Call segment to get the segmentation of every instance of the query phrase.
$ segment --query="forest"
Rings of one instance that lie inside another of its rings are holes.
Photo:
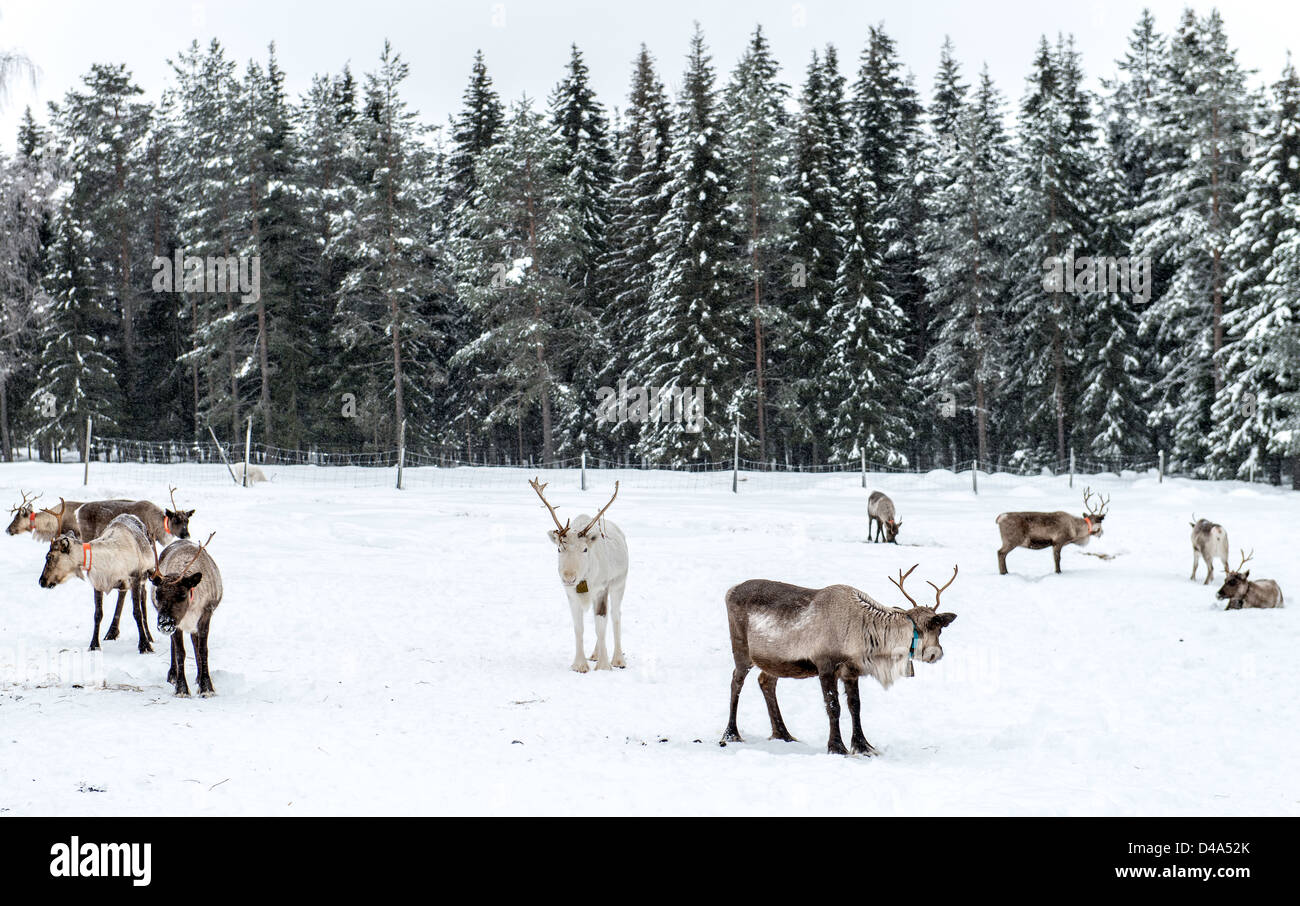
[[[460,109],[434,122],[405,101],[408,60],[387,43],[368,73],[319,73],[302,96],[290,97],[274,50],[241,65],[216,41],[176,52],[155,104],[123,64],[99,63],[41,116],[27,110],[14,153],[0,158],[0,437],[3,455],[59,459],[78,449],[88,416],[97,436],[169,441],[242,440],[250,417],[255,441],[276,448],[378,451],[405,444],[485,462],[550,462],[579,454],[612,461],[681,466],[744,458],[796,466],[867,462],[928,469],[972,461],[1011,468],[1060,468],[1071,456],[1112,463],[1148,461],[1162,450],[1172,470],[1207,478],[1259,477],[1300,488],[1300,82],[1289,59],[1260,75],[1239,63],[1219,14],[1188,11],[1171,24],[1142,13],[1096,91],[1072,38],[1058,34],[1023,49],[1027,72],[1019,98],[1006,98],[985,71],[965,72],[949,39],[929,88],[916,85],[883,23],[843,52],[830,44],[783,70],[760,27],[730,70],[714,60],[697,26],[672,96],[665,87],[665,63],[644,46],[631,64],[627,97],[597,98],[579,46],[526,98],[501,98],[483,54],[473,55]]]

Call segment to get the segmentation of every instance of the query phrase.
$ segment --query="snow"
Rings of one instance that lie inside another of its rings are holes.
[[[632,563],[623,611],[627,670],[573,674],[570,617],[545,533],[551,522],[518,470],[408,470],[409,489],[397,492],[385,470],[267,467],[274,481],[249,490],[231,486],[223,466],[93,466],[91,488],[80,488],[81,465],[0,465],[4,488],[16,503],[20,487],[68,497],[164,495],[170,480],[198,538],[217,531],[209,549],[222,570],[226,597],[214,617],[210,648],[216,698],[175,699],[166,683],[166,640],[156,631],[155,654],[138,655],[130,616],[99,658],[87,656],[92,592],[76,579],[50,591],[36,585],[45,550],[28,536],[0,537],[0,813],[11,814],[1000,814],[1300,814],[1295,781],[1300,722],[1294,654],[1300,608],[1300,566],[1293,553],[1298,494],[1244,483],[1086,479],[1113,499],[1104,535],[1087,548],[1066,548],[1062,575],[1052,575],[1050,551],[1013,550],[1007,577],[996,574],[997,513],[1026,507],[1078,511],[1082,493],[1059,478],[981,475],[978,497],[966,477],[940,472],[871,481],[893,495],[904,523],[899,546],[866,543],[866,493],[855,476],[750,475],[733,496],[729,474],[592,473],[582,493],[575,472],[541,473],[562,518],[600,507],[618,476],[621,492],[609,515],[628,535]],[[960,618],[943,633],[944,659],[888,690],[862,681],[865,734],[883,754],[871,759],[825,755],[826,721],[816,680],[781,681],[781,707],[797,743],[772,742],[755,670],[743,690],[738,725],[747,742],[720,747],[732,665],[723,597],[728,586],[755,576],[818,586],[845,581],[888,605],[904,603],[886,577],[917,562],[909,590],[924,602],[958,562],[962,572],[942,600]],[[1223,522],[1234,548],[1255,549],[1252,576],[1275,578],[1292,604],[1285,610],[1224,612],[1211,587],[1189,581],[1191,511]]]

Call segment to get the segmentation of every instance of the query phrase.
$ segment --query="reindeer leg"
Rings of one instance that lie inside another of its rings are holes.
[[[1199,563],[1199,552],[1194,548],[1193,555],[1193,568],[1189,579],[1194,581]]]
[[[1211,584],[1213,573],[1213,561],[1212,558],[1206,560],[1207,570],[1207,574],[1203,584],[1207,585]]]
[[[575,657],[570,669],[580,673],[588,672],[587,664],[583,654],[583,608],[581,603],[576,599],[576,595],[570,595],[570,603],[575,639]]]
[[[208,662],[208,640],[210,620],[210,613],[200,619],[197,633],[191,636],[191,642],[194,648],[198,674],[199,695],[203,697],[210,697],[215,695],[216,693],[211,681]]]
[[[997,553],[999,568],[999,572],[1002,576],[1007,574],[1006,557],[1012,548],[1009,547],[1002,547]]]
[[[94,602],[95,606],[94,617],[94,625],[91,644],[89,650],[100,650],[99,632],[103,614],[103,596],[101,591],[94,590]]]
[[[785,726],[779,707],[776,695],[776,689],[778,678],[764,672],[760,671],[758,678],[758,683],[764,696],[771,724],[772,733],[770,738],[787,742],[796,741]]]
[[[747,661],[743,664],[738,656],[731,683],[729,721],[719,745],[724,745],[728,742],[744,742],[738,731],[737,722],[738,699],[746,677],[751,667]]]
[[[173,667],[174,675],[172,679],[176,696],[188,697],[190,693],[185,675],[185,662],[186,658],[183,639],[184,633],[178,628],[171,635]]]
[[[851,750],[853,754],[872,756],[880,753],[866,739],[862,730],[860,714],[860,700],[858,678],[843,679],[847,702],[852,723]]]
[[[611,666],[615,668],[626,668],[626,661],[621,645],[621,603],[626,585],[621,583],[611,587],[609,592],[610,612],[613,628],[614,651]]]
[[[849,754],[843,743],[839,724],[840,708],[835,669],[831,668],[819,671],[819,679],[821,683],[824,701],[829,721],[829,732],[827,749],[828,753],[845,755]]]
[[[107,632],[102,638],[106,641],[119,639],[119,624],[126,594],[126,588],[118,589],[118,597],[115,612],[109,628]]]
[[[1053,552],[1055,568],[1055,573],[1061,573],[1060,562],[1062,547],[1061,545],[1053,545]]]
[[[594,608],[594,618],[596,633],[596,644],[595,651],[597,655],[595,669],[600,670],[607,670],[612,669],[609,660],[605,640],[606,627],[608,616],[608,589],[605,589],[595,603]]]
[[[138,639],[138,652],[142,654],[152,653],[154,649],[150,643],[150,638],[147,626],[147,614],[142,595],[143,588],[139,582],[134,582],[131,589],[134,617],[137,625]]]

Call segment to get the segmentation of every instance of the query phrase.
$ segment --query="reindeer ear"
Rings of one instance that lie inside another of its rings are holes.
[[[956,620],[957,616],[955,613],[940,613],[935,615],[931,623],[941,629],[946,627]]]
[[[202,580],[202,572],[196,572],[182,578],[179,584],[184,588],[189,589],[195,588]]]
[[[188,518],[192,517],[196,511],[192,509],[184,512],[185,517]]]
[[[1250,573],[1250,570],[1246,570],[1245,573],[1242,574],[1243,578],[1248,578]]]

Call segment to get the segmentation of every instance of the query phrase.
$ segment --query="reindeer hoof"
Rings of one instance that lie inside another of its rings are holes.
[[[796,738],[787,733],[781,734],[774,734],[768,738],[771,740],[789,742],[797,742]]]
[[[745,742],[738,732],[739,731],[728,729],[723,735],[719,742],[720,747],[725,747],[728,742],[735,742],[740,743]]]
[[[589,671],[589,669],[585,661],[578,660],[571,665],[571,669],[576,672],[585,673]]]
[[[214,689],[210,689],[199,692],[200,697],[207,698],[215,697],[216,693]]]
[[[616,656],[611,662],[611,665],[616,668],[625,669],[627,665],[623,657]]]
[[[186,698],[190,697],[190,693],[188,688],[177,688],[174,693],[175,697],[182,697]]]
[[[864,740],[860,743],[854,743],[852,750],[852,755],[859,755],[867,757],[872,757],[881,753],[869,743]]]
[[[115,640],[119,637],[119,633],[117,629],[111,629],[103,637],[105,641]]]
[[[828,744],[828,754],[848,755],[848,751],[844,746],[842,742],[832,743]]]
[[[145,642],[138,647],[138,652],[141,654],[153,653],[154,651],[153,647],[149,643]]]
[[[100,646],[97,642],[90,645],[88,650],[92,651],[101,650]]]
[[[607,661],[602,662],[598,661],[595,666],[595,670],[611,670],[612,668],[609,662]]]

